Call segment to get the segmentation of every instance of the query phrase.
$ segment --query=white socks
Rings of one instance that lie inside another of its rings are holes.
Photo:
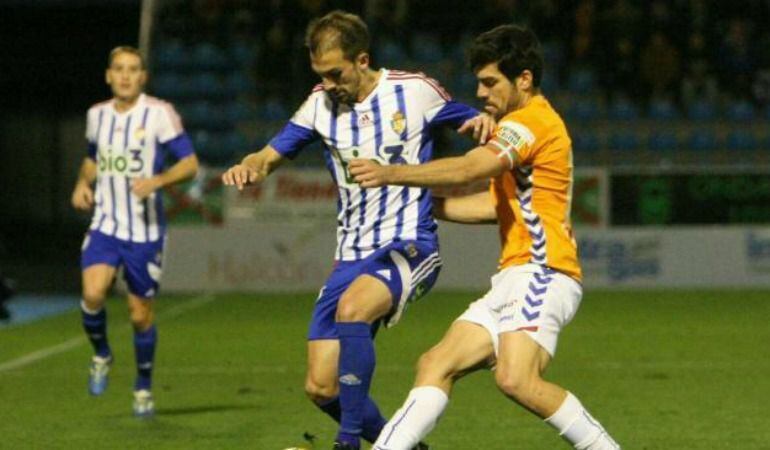
[[[619,450],[620,446],[609,436],[598,421],[592,417],[575,396],[568,392],[565,400],[556,412],[550,417],[544,420],[550,425],[557,429],[561,436],[579,450]]]
[[[383,429],[378,439],[374,445],[372,450],[410,450],[418,444],[420,440],[428,434],[433,429],[448,403],[448,396],[440,389],[433,386],[421,386],[411,390],[404,404],[393,416]]]

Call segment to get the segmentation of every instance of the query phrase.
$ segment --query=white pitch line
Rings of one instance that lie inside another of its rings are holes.
[[[32,352],[17,358],[0,364],[0,373],[3,372],[20,368],[54,355],[62,353],[74,348],[86,342],[85,336],[77,336],[55,345]],[[179,305],[172,307],[157,316],[171,319],[177,317],[186,312],[212,302],[216,297],[210,294],[204,294]]]

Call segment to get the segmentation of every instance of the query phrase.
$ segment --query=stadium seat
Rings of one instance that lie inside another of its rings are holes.
[[[244,121],[252,121],[256,119],[257,115],[257,111],[255,107],[249,103],[241,101],[233,101],[225,104],[223,108],[223,114],[227,121],[233,124]]]
[[[230,73],[225,77],[224,81],[225,91],[233,96],[246,95],[253,93],[256,87],[254,81],[242,70],[237,70]]]
[[[195,97],[203,99],[219,99],[225,96],[226,91],[221,80],[214,73],[208,72],[202,72],[192,76],[190,81],[193,91]]]
[[[725,111],[725,115],[730,121],[737,122],[745,122],[753,120],[755,115],[753,106],[747,101],[736,101],[734,102],[730,102]]]
[[[187,115],[186,119],[188,127],[210,130],[214,130],[228,128],[231,124],[222,112],[222,108],[218,107],[207,101],[199,100],[185,106],[185,110]]]
[[[167,100],[176,101],[186,98],[191,94],[193,90],[188,78],[180,75],[175,72],[162,72],[150,79],[151,93],[156,96]]]
[[[639,138],[635,132],[629,129],[621,129],[611,132],[609,138],[609,148],[614,151],[625,152],[634,151],[640,149]]]
[[[282,102],[274,98],[269,98],[258,104],[257,108],[258,114],[258,119],[266,121],[278,121],[285,120],[289,117],[289,113]]]
[[[610,103],[608,111],[608,118],[612,120],[623,121],[627,121],[636,120],[639,116],[639,112],[637,106],[629,99],[625,97],[618,97]]]
[[[590,69],[584,68],[573,68],[570,72],[567,83],[569,90],[575,94],[589,94],[594,92],[596,85],[595,74]]]
[[[170,69],[174,70],[183,69],[189,66],[191,61],[191,56],[188,49],[182,45],[180,41],[165,41],[158,44],[152,53],[152,60],[154,69]]]
[[[710,121],[715,119],[717,114],[717,107],[712,103],[705,100],[700,100],[687,105],[686,110],[688,119],[695,121]]]
[[[667,99],[656,99],[650,102],[648,109],[648,118],[654,120],[666,121],[678,119],[679,117],[679,112],[673,102]]]
[[[754,150],[757,149],[757,139],[752,132],[745,130],[733,130],[726,136],[726,146],[729,150],[744,151]]]
[[[226,56],[224,51],[213,44],[208,42],[205,42],[195,45],[192,51],[192,66],[197,69],[202,70],[224,70],[233,69],[232,64]]]
[[[251,44],[244,41],[238,41],[231,44],[227,51],[230,59],[232,60],[234,64],[242,69],[248,69],[254,65],[256,58],[259,53],[259,47],[255,44]]]
[[[571,104],[567,109],[567,114],[570,119],[580,121],[591,121],[601,119],[601,109],[598,100],[591,96],[584,96],[579,98],[574,99]]]
[[[648,139],[648,149],[657,152],[670,152],[676,150],[678,147],[678,141],[676,133],[674,131],[666,130],[656,131],[650,133]]]
[[[421,63],[439,63],[444,57],[442,47],[437,37],[431,34],[425,33],[418,33],[413,37],[412,44],[412,54],[415,59]]]
[[[700,129],[696,129],[692,131],[687,139],[687,145],[690,150],[698,152],[714,151],[719,148],[719,143],[715,133],[710,129],[702,128]]]
[[[396,42],[389,39],[385,39],[377,45],[375,52],[375,57],[378,64],[384,67],[393,68],[402,67],[408,58],[404,49]]]
[[[576,131],[572,134],[572,143],[574,151],[579,152],[595,152],[601,149],[601,144],[598,136],[593,130],[583,128]]]

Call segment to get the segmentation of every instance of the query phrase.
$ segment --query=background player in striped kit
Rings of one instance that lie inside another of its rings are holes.
[[[81,304],[83,325],[95,351],[89,374],[89,393],[100,396],[107,387],[107,376],[113,357],[107,340],[105,298],[118,269],[122,265],[128,289],[128,303],[134,331],[135,354],[138,372],[134,388],[134,413],[139,416],[153,415],[154,403],[151,393],[151,375],[157,336],[154,324],[153,304],[161,274],[165,227],[161,188],[194,177],[198,168],[198,162],[189,139],[172,105],[142,93],[147,77],[143,57],[137,49],[123,45],[111,51],[105,76],[114,98],[93,106],[88,110],[86,135],[89,153],[82,163],[72,197],[72,204],[76,209],[89,210],[94,207],[93,218],[82,247],[82,271],[83,299]],[[167,170],[162,171],[167,153],[179,160]]]
[[[390,326],[398,321],[407,303],[424,294],[435,283],[441,263],[438,253],[436,225],[431,212],[431,193],[426,189],[383,186],[377,189],[361,189],[353,180],[347,170],[348,161],[356,157],[372,158],[383,164],[419,164],[431,158],[433,143],[431,132],[437,126],[461,127],[462,131],[474,129],[482,140],[493,125],[490,118],[469,107],[455,103],[435,81],[423,75],[385,69],[375,70],[370,67],[368,29],[358,16],[337,11],[311,22],[308,28],[306,42],[309,49],[312,68],[323,79],[283,129],[263,150],[249,155],[223,175],[223,183],[239,187],[262,180],[286,158],[291,158],[309,143],[320,139],[324,145],[327,166],[339,189],[337,244],[334,269],[320,293],[310,324],[306,392],[313,402],[341,424],[334,448],[360,448],[360,436],[369,441],[376,439],[385,421],[368,393],[375,362],[373,338],[380,323]]]
[[[477,96],[486,103],[485,110],[500,120],[490,141],[460,157],[439,159],[420,166],[382,166],[368,160],[358,159],[350,162],[350,172],[364,188],[392,184],[410,186],[433,186],[463,184],[473,180],[492,179],[490,191],[459,198],[447,198],[437,204],[437,217],[463,223],[498,221],[502,245],[498,273],[492,277],[490,291],[481,299],[473,303],[451,326],[440,342],[420,358],[416,382],[405,403],[386,426],[374,446],[377,450],[407,450],[431,431],[447,404],[449,394],[455,381],[476,369],[496,363],[495,377],[499,388],[507,396],[542,418],[578,449],[604,450],[620,448],[574,395],[543,379],[542,375],[554,354],[560,330],[574,317],[582,296],[581,273],[570,221],[570,210],[573,170],[571,141],[564,123],[539,90],[544,65],[539,42],[530,30],[506,24],[481,34],[470,48],[470,64],[478,80]]]

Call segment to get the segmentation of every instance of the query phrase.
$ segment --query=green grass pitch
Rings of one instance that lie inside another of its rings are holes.
[[[210,298],[164,297],[158,303],[159,342],[154,383],[157,417],[141,421],[131,416],[131,388],[134,371],[132,337],[123,301],[109,300],[109,334],[116,359],[107,393],[98,399],[88,396],[85,383],[91,347],[82,339],[78,311],[30,324],[0,330],[0,366],[65,342],[64,347],[32,363],[0,371],[0,448],[175,448],[279,450],[303,443],[303,432],[317,436],[315,449],[330,449],[336,426],[305,399],[303,388],[306,325],[315,295],[243,294]],[[768,406],[770,399],[770,293],[755,291],[647,291],[605,292],[588,290],[575,320],[565,329],[547,378],[573,391],[626,449],[770,449]],[[491,374],[484,370],[459,381],[446,414],[428,440],[435,449],[569,449],[551,429],[497,392]],[[397,328],[381,331],[377,339],[378,364],[372,392],[387,417],[400,405],[411,386],[416,358],[439,339],[448,325],[478,293],[434,292],[413,306]]]

